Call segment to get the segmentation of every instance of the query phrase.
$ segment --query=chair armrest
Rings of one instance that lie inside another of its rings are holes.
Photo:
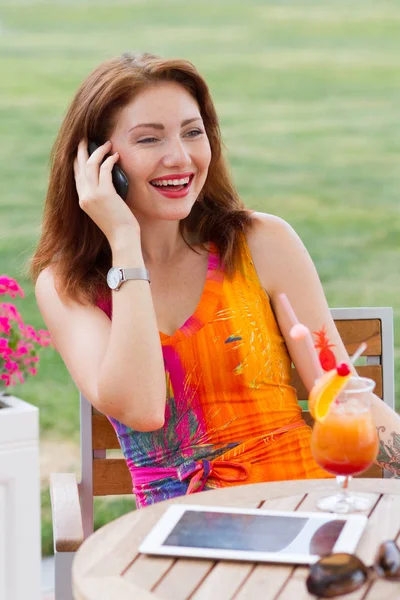
[[[65,473],[54,473],[50,475],[50,491],[52,510],[52,514],[54,549],[55,552],[73,552],[77,550],[84,540],[82,518],[77,481],[75,474]]]

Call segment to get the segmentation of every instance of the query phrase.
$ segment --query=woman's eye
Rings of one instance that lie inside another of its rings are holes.
[[[139,142],[137,143],[144,144],[148,143],[152,143],[156,141],[157,141],[157,139],[153,137],[147,137],[149,138],[145,138],[137,141]]]
[[[190,130],[187,134],[184,134],[189,137],[196,137],[204,133],[203,132],[203,131],[199,129],[192,129],[194,130]]]

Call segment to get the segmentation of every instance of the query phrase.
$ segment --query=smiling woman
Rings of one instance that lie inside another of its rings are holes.
[[[178,220],[186,218],[204,186],[211,158],[211,150],[210,145],[198,104],[191,94],[179,84],[172,81],[163,81],[145,88],[125,107],[120,111],[119,117],[111,137],[113,148],[119,152],[120,163],[131,183],[130,188],[131,207],[142,228],[147,220],[160,218]],[[162,202],[162,198],[173,199],[185,199],[184,203]],[[149,115],[157,115],[159,122],[148,122]]]
[[[218,119],[206,83],[190,62],[129,53],[101,64],[83,83],[72,102],[55,144],[41,238],[31,264],[38,304],[54,342],[79,389],[113,423],[129,468],[138,506],[198,490],[262,481],[327,477],[312,457],[310,443],[311,429],[303,422],[295,391],[290,385],[292,361],[309,390],[315,378],[312,361],[290,336],[290,325],[278,297],[285,292],[301,322],[314,332],[325,327],[337,361],[349,361],[329,311],[316,270],[304,246],[289,225],[275,216],[248,211],[235,191],[222,155]],[[130,185],[124,202],[113,185],[116,167],[122,169]],[[397,416],[392,412],[376,424],[400,431]],[[96,142],[96,147],[89,157],[88,140]]]

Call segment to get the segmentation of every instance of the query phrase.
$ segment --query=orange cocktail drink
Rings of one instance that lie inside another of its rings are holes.
[[[373,462],[377,455],[378,443],[376,428],[369,409],[363,410],[361,406],[358,411],[346,410],[346,404],[334,401],[327,416],[323,422],[314,424],[312,439],[312,451],[315,459],[322,468],[332,474],[342,476],[356,475],[366,470]]]
[[[320,499],[316,506],[322,510],[343,513],[365,510],[370,502],[368,498],[348,493],[348,483],[352,476],[363,472],[372,464],[378,454],[378,438],[374,421],[370,409],[371,396],[375,383],[370,379],[353,376],[345,365],[339,365],[336,370],[326,374],[317,382],[310,394],[310,409],[315,419],[311,440],[311,449],[316,462],[329,473],[336,475],[339,490],[336,495]]]

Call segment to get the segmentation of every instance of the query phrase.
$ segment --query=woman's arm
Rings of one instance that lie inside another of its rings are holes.
[[[98,410],[139,431],[151,431],[163,427],[166,397],[165,373],[161,346],[149,283],[145,281],[127,281],[118,292],[113,292],[113,317],[111,322],[100,308],[64,300],[57,291],[53,271],[49,267],[40,274],[36,284],[36,295],[38,306],[55,345],[78,388]],[[124,244],[124,236],[120,236],[120,245],[113,250],[114,265],[136,267],[143,266],[139,238],[136,243],[132,233]]]
[[[261,281],[269,296],[280,328],[292,360],[303,382],[309,391],[312,387],[315,377],[311,361],[303,345],[292,339],[289,333],[292,325],[278,298],[281,293],[286,294],[300,322],[305,324],[312,332],[319,331],[325,326],[328,338],[334,346],[332,349],[338,362],[349,362],[349,357],[332,318],[316,269],[306,249],[298,236],[286,222],[276,217],[257,213],[257,220],[251,248],[255,264]],[[376,461],[380,466],[388,468],[400,476],[400,416],[375,395],[371,393],[371,408],[380,440],[380,450]]]
[[[111,322],[99,308],[64,299],[58,292],[53,271],[49,268],[41,273],[36,283],[36,296],[38,305],[51,336],[71,375],[78,387],[96,408],[132,428],[142,431],[156,430],[163,426],[166,400],[166,383],[162,351],[151,292],[148,281],[136,280],[125,282],[119,291],[113,291],[113,317]],[[127,268],[144,267],[139,224],[128,205],[117,193],[112,182],[112,169],[118,158],[118,152],[106,157],[111,149],[111,142],[107,142],[96,149],[89,158],[87,140],[83,139],[79,144],[74,164],[74,172],[80,208],[86,213],[105,235],[110,245],[113,266]]]

